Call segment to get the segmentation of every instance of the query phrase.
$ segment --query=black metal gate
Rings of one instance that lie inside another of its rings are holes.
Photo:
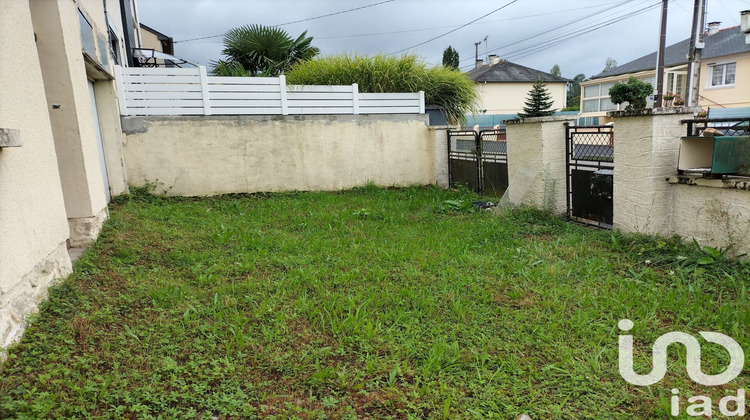
[[[613,127],[608,125],[602,126],[571,126],[566,122],[566,153],[567,173],[566,180],[567,192],[566,196],[568,217],[580,222],[604,228],[611,229],[613,221],[613,178],[614,162]]]
[[[504,130],[493,129],[476,132],[472,130],[448,130],[449,179],[451,188],[462,185],[480,194],[495,197],[501,197],[507,188],[508,184],[507,153],[507,147]]]

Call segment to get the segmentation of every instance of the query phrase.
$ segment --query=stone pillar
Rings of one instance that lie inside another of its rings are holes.
[[[509,187],[502,201],[511,205],[526,204],[547,209],[556,213],[566,213],[566,190],[565,123],[574,120],[567,117],[540,117],[511,122],[506,125],[507,138]]]
[[[652,234],[670,235],[674,232],[671,220],[671,189],[666,179],[676,174],[680,143],[680,138],[686,134],[686,126],[681,123],[682,119],[692,118],[692,109],[682,108],[660,108],[635,111],[620,111],[609,113],[614,119],[614,141],[613,220],[614,228],[629,232],[636,232]]]

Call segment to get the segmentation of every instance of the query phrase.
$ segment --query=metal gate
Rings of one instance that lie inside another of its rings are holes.
[[[613,177],[614,163],[613,126],[571,126],[566,122],[566,155],[567,171],[566,182],[567,192],[566,196],[568,217],[580,222],[604,228],[611,229],[613,221]]]
[[[451,188],[462,185],[480,194],[495,197],[501,197],[507,188],[508,184],[507,153],[507,144],[504,130],[494,129],[476,132],[472,130],[448,130],[449,179]]]

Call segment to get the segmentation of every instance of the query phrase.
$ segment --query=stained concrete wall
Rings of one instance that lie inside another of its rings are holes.
[[[542,207],[557,213],[566,213],[566,192],[565,175],[566,171],[565,142],[565,123],[574,121],[565,117],[541,117],[527,119],[520,122],[509,122],[506,127],[507,141],[509,186],[503,201],[512,205],[524,204]]]
[[[277,116],[123,117],[123,129],[126,135],[125,152],[129,183],[133,186],[155,183],[157,193],[179,196],[198,196],[230,193],[302,190],[338,190],[362,185],[368,182],[386,186],[436,183],[436,139],[426,125],[427,115],[360,115],[356,116]]]
[[[614,117],[614,150],[613,211],[614,227],[621,230],[664,235],[675,233],[669,216],[673,203],[670,186],[665,180],[670,176],[676,174],[680,139],[684,134],[686,129],[680,120],[692,117],[692,112],[669,107],[651,110],[629,112],[623,111],[612,113]]]
[[[16,147],[0,148],[0,360],[3,348],[19,337],[24,328],[26,315],[36,310],[38,303],[46,297],[48,285],[72,272],[66,244],[69,233],[51,125],[49,120],[42,76],[34,39],[34,33],[28,1],[11,1],[3,3],[3,11],[0,15],[0,108],[0,127],[19,130],[22,146]],[[19,71],[19,63],[23,63],[23,70]]]
[[[678,235],[688,240],[696,239],[699,244],[731,248],[734,255],[750,253],[750,180],[743,178],[711,180],[676,174],[681,140],[687,130],[681,120],[691,118],[698,109],[682,108],[661,108],[638,111],[619,111],[608,114],[614,121],[614,173],[613,186],[614,228],[622,231],[669,236]],[[527,204],[563,213],[566,209],[564,121],[551,118],[542,118],[507,124],[509,181],[511,182],[503,201],[513,204]]]

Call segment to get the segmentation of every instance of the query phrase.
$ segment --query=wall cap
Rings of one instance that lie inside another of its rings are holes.
[[[558,116],[536,117],[522,119],[518,118],[516,119],[502,121],[507,125],[516,124],[530,123],[545,122],[555,122],[574,121],[578,119],[577,115],[573,116]]]
[[[607,112],[607,116],[616,118],[619,117],[634,117],[639,116],[662,115],[674,115],[695,114],[703,109],[699,107],[664,107],[660,108],[648,108],[640,110],[631,110],[611,111]]]
[[[704,178],[699,175],[676,175],[667,178],[666,180],[669,184],[678,185],[698,186],[714,188],[745,190],[750,191],[750,177],[742,177],[738,176],[734,177],[729,177],[722,179],[714,179]]]

